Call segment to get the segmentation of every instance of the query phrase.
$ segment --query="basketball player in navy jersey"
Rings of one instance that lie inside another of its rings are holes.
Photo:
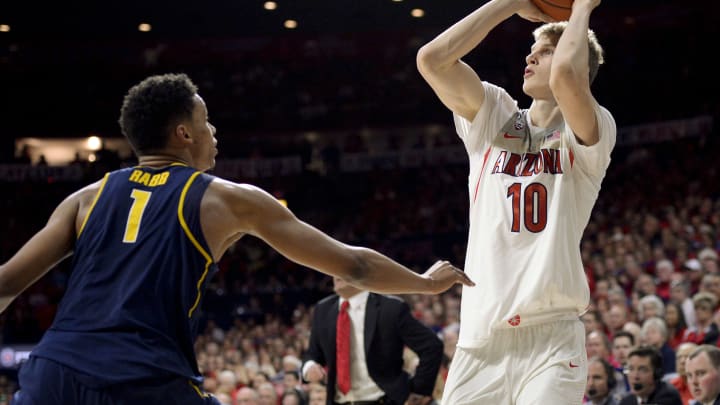
[[[152,76],[130,89],[121,108],[120,126],[139,158],[138,166],[108,173],[102,180],[81,189],[60,203],[46,225],[7,262],[0,267],[0,310],[4,310],[16,296],[67,256],[73,255],[72,271],[66,291],[52,325],[20,371],[20,390],[15,405],[94,404],[219,404],[201,389],[201,378],[193,349],[204,290],[225,250],[247,233],[259,237],[286,257],[302,265],[351,281],[360,288],[386,293],[439,293],[458,283],[473,285],[463,272],[442,260],[421,275],[370,249],[342,244],[297,218],[266,191],[247,184],[238,184],[203,173],[214,166],[216,151],[215,127],[208,121],[207,107],[187,75]]]

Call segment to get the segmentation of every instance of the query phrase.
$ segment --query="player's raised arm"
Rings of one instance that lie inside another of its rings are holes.
[[[347,245],[330,237],[316,228],[298,219],[292,212],[263,190],[250,185],[240,185],[217,179],[211,186],[213,192],[219,192],[220,199],[227,205],[230,215],[226,223],[237,231],[258,237],[292,261],[327,274],[340,277],[361,288],[382,293],[438,293],[446,290],[456,283],[472,284],[465,274],[447,262],[438,262],[423,275],[419,275],[389,258],[371,249]]]
[[[433,89],[445,106],[466,119],[472,121],[484,100],[485,94],[480,78],[475,71],[460,59],[466,55],[480,44],[491,30],[499,24],[516,13],[527,19],[535,21],[548,21],[549,17],[540,12],[529,0],[492,0],[455,24],[420,49],[417,56],[418,69],[423,77]]]
[[[595,114],[595,101],[590,89],[590,85],[597,71],[597,65],[602,63],[602,50],[590,53],[590,46],[595,46],[592,33],[588,42],[589,21],[592,10],[600,4],[600,0],[576,0],[573,4],[572,13],[567,25],[557,44],[554,54],[550,77],[550,87],[566,122],[576,136],[586,145],[593,145],[599,141],[598,123]],[[589,56],[596,54],[599,61],[591,61]],[[590,66],[595,66],[594,72],[590,70]]]

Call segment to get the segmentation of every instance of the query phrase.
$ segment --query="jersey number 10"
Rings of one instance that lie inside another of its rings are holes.
[[[511,199],[513,218],[511,229],[512,232],[520,232],[521,215],[524,217],[524,224],[526,229],[531,232],[536,233],[543,231],[547,224],[547,189],[542,183],[531,183],[527,185],[523,191],[521,183],[514,183],[508,187],[507,197]]]

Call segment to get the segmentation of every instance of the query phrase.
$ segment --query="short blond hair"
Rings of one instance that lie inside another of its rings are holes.
[[[589,78],[591,84],[597,75],[600,65],[604,63],[604,52],[593,30],[588,29],[588,36],[589,58],[588,64],[589,68]],[[533,31],[533,36],[536,41],[542,37],[547,37],[556,46],[568,23],[565,20],[560,22],[547,23],[542,25]]]

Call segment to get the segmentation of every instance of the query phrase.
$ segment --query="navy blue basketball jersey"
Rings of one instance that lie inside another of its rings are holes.
[[[200,222],[200,202],[213,177],[182,165],[163,168],[138,167],[119,170],[107,174],[83,223],[76,241],[72,270],[67,288],[53,323],[31,354],[55,361],[85,374],[98,386],[175,375],[201,381],[193,348],[198,326],[199,309],[207,282],[217,270],[202,232]]]

